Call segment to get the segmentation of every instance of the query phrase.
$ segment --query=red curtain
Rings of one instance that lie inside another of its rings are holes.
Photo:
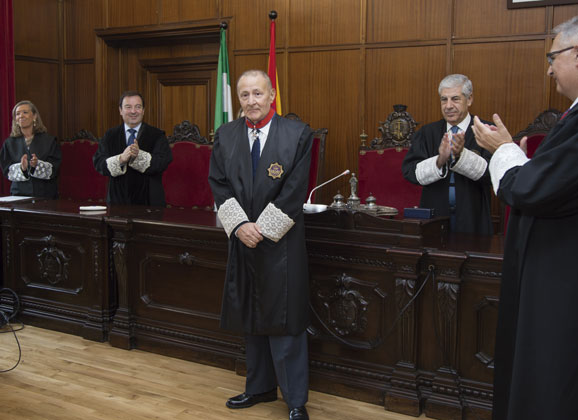
[[[15,102],[15,89],[14,50],[13,23],[13,0],[5,0],[0,3],[0,34],[0,134],[1,137],[0,142],[7,138],[11,130],[11,125],[12,119],[11,112]],[[9,195],[9,182],[3,176],[0,185],[0,195]]]

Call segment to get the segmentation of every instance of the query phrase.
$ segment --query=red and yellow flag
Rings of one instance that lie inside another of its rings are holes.
[[[276,93],[275,99],[272,104],[272,108],[276,111],[277,114],[282,115],[281,100],[278,78],[277,71],[276,63],[275,40],[275,20],[271,18],[270,31],[270,46],[268,64],[268,75],[271,80],[272,86],[275,89]]]

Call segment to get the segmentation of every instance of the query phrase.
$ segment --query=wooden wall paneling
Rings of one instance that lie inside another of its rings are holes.
[[[109,48],[101,38],[97,37],[96,41],[97,45],[97,54],[95,62],[96,87],[97,101],[97,133],[92,133],[101,138],[109,128],[120,123],[118,101],[124,85],[124,73],[121,72],[121,52],[120,48]]]
[[[14,52],[16,56],[24,56],[53,59],[57,59],[59,55],[59,0],[31,0],[29,1],[17,1],[13,2],[14,19]]]
[[[198,125],[202,135],[207,137],[212,127],[213,116],[211,111],[214,107],[214,100],[213,93],[216,89],[216,68],[217,56],[207,59],[188,63],[184,66],[182,62],[159,61],[157,68],[151,61],[143,62],[144,67],[149,71],[147,91],[153,104],[156,114],[155,119],[159,127],[165,130],[168,134],[172,134],[175,125],[180,124],[183,120],[187,120]]]
[[[64,112],[66,116],[66,124],[63,129],[63,135],[68,138],[82,129],[88,130],[96,136],[100,136],[105,133],[97,133],[96,118],[95,68],[93,62],[87,63],[71,63],[65,64],[65,85],[63,94],[64,98],[63,104]]]
[[[105,11],[103,5],[104,0],[66,0],[64,4],[64,59],[94,59],[95,55],[95,36],[94,29],[105,27]]]
[[[378,131],[379,122],[384,120],[393,110],[393,104],[403,104],[408,106],[407,110],[418,123],[417,130],[427,123],[439,120],[441,116],[440,105],[438,90],[439,83],[445,75],[446,45],[438,45],[390,48],[367,49],[366,56],[366,124],[364,128],[369,137],[368,141],[381,135]]]
[[[251,1],[249,6],[248,3],[236,0],[222,0],[222,16],[233,16],[235,21],[231,28],[229,36],[231,43],[229,46],[230,50],[247,50],[268,49],[270,41],[269,32],[270,25],[269,12],[273,10],[277,11],[278,17],[276,20],[276,47],[281,49],[286,42],[285,33],[288,17],[287,7],[289,2],[285,0],[267,0]]]
[[[186,79],[192,79],[196,70],[211,71],[210,76],[202,76],[203,80],[213,80],[208,88],[214,92],[214,75],[216,71],[219,45],[219,25],[218,21],[187,25],[157,25],[153,26],[98,30],[96,35],[105,42],[100,48],[101,54],[97,58],[97,68],[106,69],[107,74],[116,75],[114,91],[106,86],[112,76],[104,76],[97,81],[97,86],[108,90],[116,99],[123,90],[135,89],[141,92],[145,98],[146,120],[149,124],[157,126],[162,124],[161,117],[162,113],[159,86],[153,74],[166,73],[173,73],[171,85],[178,84],[177,79],[185,80],[184,84],[190,84]],[[118,105],[115,99],[114,113],[104,114],[108,119],[99,124],[103,130],[118,123]],[[209,126],[207,115],[210,115],[212,100],[204,102],[208,107],[200,124],[205,127]],[[170,134],[176,122],[164,128]],[[198,56],[199,51],[204,53],[209,51],[214,54]],[[202,135],[209,135],[206,131]]]
[[[107,11],[108,9],[108,21],[110,27],[122,27],[146,25],[150,25],[159,23],[159,12],[158,8],[159,4],[159,0],[125,0],[121,1],[113,0],[108,0]]]
[[[359,126],[359,103],[362,95],[359,89],[358,77],[360,69],[359,49],[349,50],[304,52],[292,52],[289,57],[289,73],[290,77],[289,88],[287,94],[291,107],[286,109],[297,114],[313,128],[328,128],[323,179],[329,179],[347,169],[356,171],[358,146],[357,139],[362,130]],[[320,203],[330,203],[338,188],[344,196],[349,196],[348,177],[345,177],[318,191],[316,201]]]
[[[542,111],[546,108],[544,79],[546,75],[546,63],[544,55],[545,48],[543,40],[529,41],[503,42],[474,44],[462,44],[454,46],[454,72],[466,74],[472,80],[474,87],[474,102],[472,106],[472,112],[483,118],[491,120],[493,113],[498,113],[510,131],[514,133],[526,127]]]
[[[198,20],[219,17],[218,12],[218,0],[197,0],[193,1],[187,0],[160,0],[160,13],[159,22],[161,23],[180,22],[190,20]]]
[[[516,9],[507,9],[506,0],[460,0],[455,2],[455,30],[454,37],[459,38],[470,38],[515,35],[542,34],[547,31],[547,8],[543,7]]]
[[[169,135],[173,133],[174,126],[185,120],[187,120],[198,125],[201,135],[207,137],[210,131],[209,122],[208,104],[214,102],[210,100],[210,91],[209,84],[197,84],[181,85],[177,84],[173,85],[159,83],[160,96],[159,100],[159,104],[161,112],[160,127]]]
[[[451,14],[452,0],[408,0],[401,2],[374,0],[367,0],[367,43],[377,43],[401,41],[415,41],[445,39],[451,34]]]
[[[361,30],[362,2],[346,0],[319,0],[315,1],[305,0],[294,0],[289,3],[289,17],[288,22],[290,35],[287,44],[293,46],[332,45],[361,43]]]
[[[32,61],[26,60],[16,59],[15,63],[16,81],[15,94],[17,102],[21,100],[30,100],[37,106],[45,126],[50,134],[57,136],[59,135],[59,120],[60,122],[58,82],[59,78],[59,64],[56,60],[44,61],[36,60]]]
[[[578,5],[565,5],[563,6],[557,6],[553,8],[553,20],[552,18],[553,23],[552,28],[563,22],[577,15],[578,15]]]

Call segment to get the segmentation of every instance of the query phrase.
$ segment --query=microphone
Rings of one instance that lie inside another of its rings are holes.
[[[311,198],[314,191],[327,184],[333,181],[342,176],[350,174],[350,170],[348,169],[331,179],[319,185],[312,189],[308,198],[307,202],[303,206],[303,210],[307,212],[321,212],[327,210],[327,205],[321,204],[311,204]]]

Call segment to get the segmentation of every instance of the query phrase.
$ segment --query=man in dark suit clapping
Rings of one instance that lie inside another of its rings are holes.
[[[119,112],[124,121],[122,125],[109,129],[100,141],[98,149],[92,159],[96,170],[103,175],[110,177],[107,198],[107,204],[136,204],[156,206],[165,206],[165,197],[162,182],[162,174],[172,160],[172,154],[164,132],[157,128],[142,122],[145,110],[143,96],[134,90],[123,93],[119,101]]]

